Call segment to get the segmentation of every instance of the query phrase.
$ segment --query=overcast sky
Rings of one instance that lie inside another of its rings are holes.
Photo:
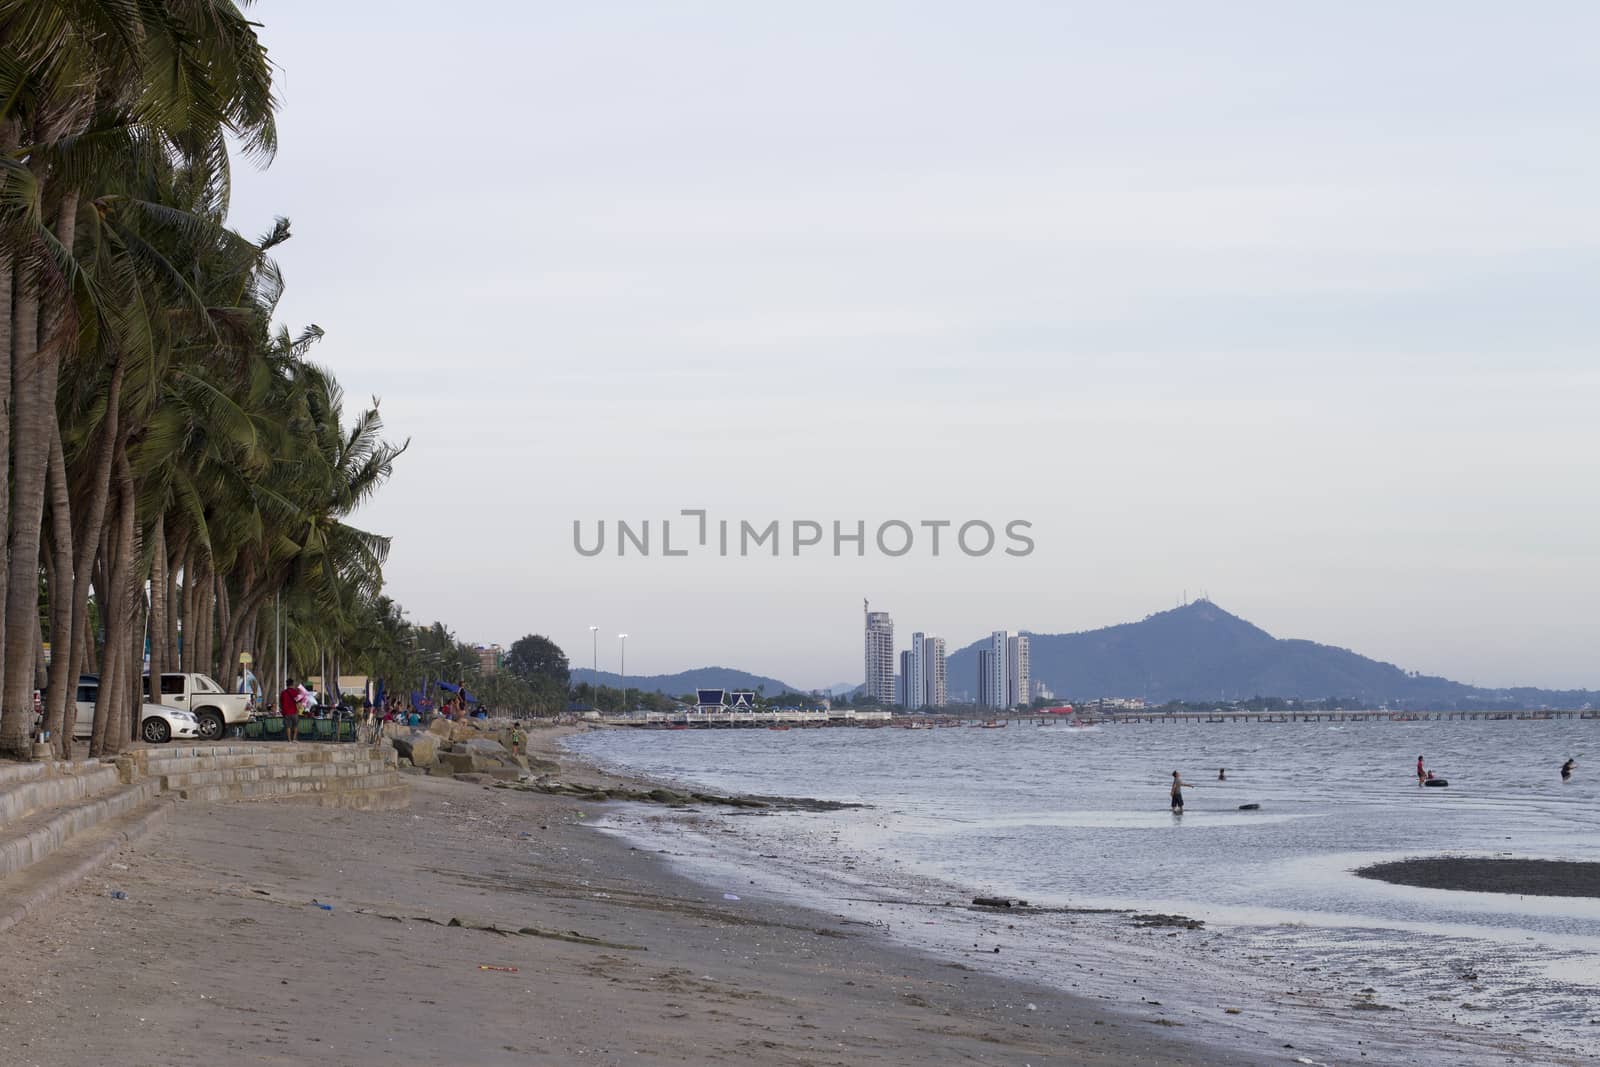
[[[1466,682],[1600,687],[1600,410],[1599,6],[1589,3],[662,3],[263,1],[250,9],[280,70],[282,150],[268,171],[237,173],[234,221],[252,234],[289,215],[284,322],[327,329],[319,350],[356,400],[378,393],[390,433],[413,443],[362,524],[395,536],[387,589],[417,621],[443,620],[464,640],[505,642],[543,632],[588,666],[591,624],[601,626],[600,667],[617,669],[617,633],[627,631],[630,675],[727,664],[808,686],[861,680],[861,600],[960,646],[997,627],[1061,633],[1136,619],[1200,592],[1279,636],[1307,637]],[[830,554],[759,556],[660,556],[660,522],[688,507],[737,522],[1031,521],[1032,555]],[[578,555],[571,526],[621,518],[655,527],[651,556]]]

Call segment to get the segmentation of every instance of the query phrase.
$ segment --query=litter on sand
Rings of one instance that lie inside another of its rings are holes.
[[[513,966],[484,965],[480,964],[479,969],[483,971],[487,971],[509,973],[518,973],[518,968]]]
[[[730,893],[723,893],[723,899],[729,901],[738,901],[741,899],[738,895]]]

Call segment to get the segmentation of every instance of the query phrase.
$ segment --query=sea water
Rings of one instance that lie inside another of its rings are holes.
[[[1600,1049],[1600,884],[1589,898],[1530,897],[1401,887],[1355,876],[1355,868],[1383,860],[1442,854],[1600,860],[1600,743],[1600,720],[1535,720],[1109,724],[1088,728],[1015,722],[1006,728],[605,731],[574,737],[570,747],[602,763],[721,791],[807,796],[864,803],[869,809],[761,822],[770,849],[823,833],[833,848],[810,858],[849,869],[870,856],[879,870],[932,879],[967,890],[1026,898],[1032,904],[1182,913],[1231,932],[1235,945],[1355,983],[1370,981],[1442,1003],[1441,1014],[1482,1013],[1470,1021],[1573,1049]],[[1173,770],[1191,784],[1182,816],[1168,810]],[[1418,755],[1449,787],[1420,788],[1414,773]],[[1571,756],[1580,764],[1572,782],[1562,783],[1558,767]]]

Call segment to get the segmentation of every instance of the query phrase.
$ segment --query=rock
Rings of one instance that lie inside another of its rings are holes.
[[[441,751],[436,754],[435,761],[435,767],[448,767],[451,774],[460,773],[470,773],[478,769],[473,756],[469,753],[450,751]]]
[[[507,761],[512,759],[511,753],[498,741],[487,737],[475,736],[454,743],[451,750],[468,752],[481,758],[489,758],[502,761]]]
[[[451,733],[453,724],[448,720],[441,718],[436,718],[427,726],[427,731],[440,737],[449,740]]]
[[[559,762],[553,760],[534,757],[524,757],[524,764],[531,774],[538,775],[558,774],[561,769]]]
[[[427,767],[433,763],[440,744],[439,736],[431,732],[419,730],[411,730],[404,734],[391,738],[391,744],[400,756],[410,759],[414,766]]]
[[[477,739],[486,739],[484,730],[477,725],[475,721],[470,719],[459,722],[452,722],[450,726],[449,737],[452,742],[465,742]]]

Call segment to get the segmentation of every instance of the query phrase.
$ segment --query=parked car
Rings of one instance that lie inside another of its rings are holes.
[[[251,716],[251,698],[248,694],[227,692],[210,676],[199,673],[164,673],[160,676],[159,695],[151,697],[149,676],[145,675],[145,695],[147,700],[156,699],[163,705],[191,712],[198,721],[201,739],[216,740],[223,736],[226,726],[245,723]]]
[[[197,739],[201,737],[201,725],[193,713],[181,709],[145,702],[141,707],[141,717],[139,735],[144,741],[152,743],[165,743],[173,739]],[[97,698],[99,682],[97,676],[81,676],[76,693],[76,715],[73,732],[75,739],[88,739],[92,734],[94,707]]]

